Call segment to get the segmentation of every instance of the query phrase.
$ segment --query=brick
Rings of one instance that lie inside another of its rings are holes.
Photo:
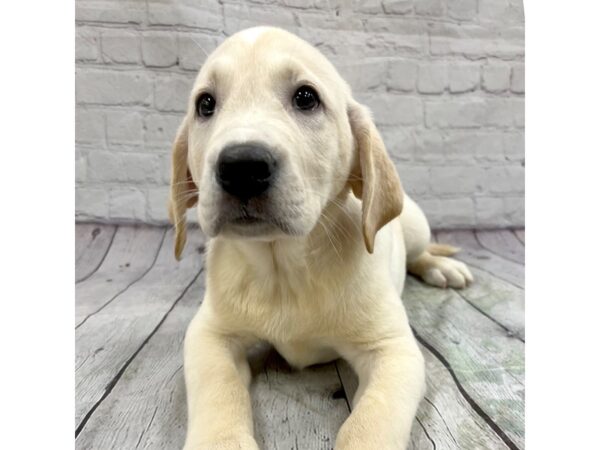
[[[458,100],[438,102],[425,102],[425,122],[428,127],[449,128],[476,128],[480,127],[484,124],[485,106],[484,100],[478,99],[474,100]]]
[[[500,99],[487,99],[486,104],[486,112],[484,125],[488,126],[509,127],[522,127],[524,108],[524,103],[521,99],[509,98],[504,98]]]
[[[522,116],[520,116],[523,104],[517,99],[497,98],[477,98],[477,99],[445,101],[427,102],[425,106],[425,118],[427,127],[448,128],[478,128],[483,126],[504,127],[521,126]]]
[[[513,123],[515,127],[520,128],[524,128],[525,124],[525,104],[524,99],[520,98],[516,98],[509,100],[512,109],[513,117]]]
[[[344,57],[344,60],[334,63],[340,74],[350,85],[354,92],[363,92],[375,89],[379,86],[385,84],[387,73],[387,61],[380,59],[368,59],[360,61],[354,61],[346,62]]]
[[[423,33],[397,33],[398,24],[390,26],[396,32],[374,33],[369,33],[363,45],[359,40],[355,46],[346,47],[352,49],[355,55],[363,49],[366,55],[398,57],[400,55],[406,55],[411,56],[422,55],[426,52],[427,40]]]
[[[456,228],[473,227],[475,224],[475,210],[473,198],[460,197],[462,198],[451,198],[441,199],[437,198],[433,199],[429,198],[419,200],[419,204],[427,217],[430,224],[431,228]]]
[[[88,175],[90,180],[94,182],[119,182],[136,183],[153,182],[160,177],[159,158],[157,154],[98,151],[92,151],[88,156]]]
[[[166,151],[161,152],[157,155],[157,161],[158,175],[154,180],[160,183],[169,184],[171,179],[171,171],[170,173],[171,165],[171,153],[170,149]]]
[[[487,65],[482,68],[482,86],[485,91],[493,93],[500,93],[508,90],[510,85],[510,78],[511,70],[510,66],[503,64],[501,65],[496,64],[492,65]]]
[[[506,222],[513,227],[525,227],[525,199],[522,195],[520,196],[510,196],[504,197],[504,214],[506,218]]]
[[[448,16],[454,19],[461,20],[471,20],[475,18],[477,14],[477,0],[447,0],[447,12]]]
[[[522,94],[525,92],[525,68],[524,64],[516,64],[512,66],[511,77],[510,90],[515,93]]]
[[[175,137],[179,125],[183,119],[183,115],[150,114],[144,118],[144,141],[147,147],[157,147],[167,149],[169,149]]]
[[[76,13],[76,21],[100,22],[113,23],[123,23],[121,24],[134,23],[139,24],[144,20],[146,12],[146,7],[145,2],[137,1],[132,1],[114,0],[110,1],[82,0],[75,1]]]
[[[449,91],[452,93],[461,93],[473,91],[479,87],[480,75],[479,65],[475,64],[463,64],[451,62],[448,67]]]
[[[289,7],[294,8],[304,9],[312,7],[311,2],[312,1],[302,0],[282,0],[281,3],[282,4]],[[257,3],[271,3],[271,0],[262,0],[260,1],[254,1]]]
[[[172,0],[148,0],[148,20],[151,25],[180,25],[192,28],[196,28],[209,30],[217,32],[223,29],[223,19],[220,12],[220,7],[218,0],[203,1],[201,6],[196,0],[178,0],[175,6]]]
[[[183,77],[169,74],[171,75],[158,77],[155,82],[155,106],[157,110],[171,112],[186,112],[188,104],[188,99],[194,80],[190,77]]]
[[[413,0],[383,0],[382,5],[383,9],[386,14],[406,14],[410,13],[413,9]],[[416,1],[422,1],[418,0]]]
[[[152,81],[146,73],[138,73],[118,71],[94,70],[78,70],[76,73],[76,98],[78,103],[121,105],[129,105],[138,104],[149,105],[152,98]]]
[[[417,90],[423,94],[440,94],[444,91],[447,84],[447,66],[443,63],[432,63],[430,64],[422,64],[419,66],[418,75]]]
[[[105,62],[109,62],[125,64],[139,64],[141,61],[141,38],[136,32],[123,30],[107,30],[102,32],[101,38],[102,58]]]
[[[109,143],[128,144],[137,144],[143,142],[143,133],[142,118],[140,113],[129,111],[109,111],[106,116],[107,120],[107,138]]]
[[[432,162],[438,161],[443,158],[444,150],[445,152],[444,136],[439,131],[425,130],[419,130],[415,133],[416,145],[414,155],[415,161]]]
[[[76,46],[75,44],[76,61],[97,61],[100,53],[99,48],[99,43],[100,41],[98,33],[94,30],[78,27],[76,30]]]
[[[523,33],[522,27],[514,28],[504,28],[499,31],[495,31],[479,25],[462,25],[443,23],[434,23],[430,30],[430,53],[435,56],[461,56],[471,59],[481,59],[487,57],[494,57],[504,59],[512,59],[524,56]]]
[[[344,17],[331,13],[325,14],[321,11],[303,10],[299,10],[294,13],[298,28],[330,30],[335,30],[336,32],[348,30],[362,30],[364,21],[369,19],[363,19],[364,15],[355,15]],[[292,30],[288,25],[286,28]]]
[[[116,187],[109,190],[109,216],[112,220],[123,221],[145,221],[146,217],[146,203],[144,195],[138,188]]]
[[[418,67],[416,63],[412,61],[402,60],[391,60],[388,65],[388,72],[386,84],[389,89],[393,90],[409,92],[414,91],[416,86]]]
[[[144,65],[148,67],[169,67],[177,64],[178,57],[177,36],[175,32],[171,32],[161,33],[153,32],[151,33],[145,33],[142,40],[142,56]]]
[[[417,15],[429,16],[438,17],[444,14],[444,0],[417,0],[415,3],[415,11]]]
[[[503,227],[511,225],[507,220],[505,214],[504,199],[499,197],[477,197],[474,199],[475,207],[475,212],[477,224],[482,227]]]
[[[75,138],[77,143],[92,143],[100,146],[105,140],[105,117],[103,112],[95,110],[88,110],[79,107],[76,109]]]
[[[382,3],[380,0],[364,0],[355,3],[355,8],[356,12],[370,14],[375,14],[383,12]]]
[[[503,144],[504,158],[508,161],[513,161],[521,163],[524,163],[525,153],[525,141],[523,132],[515,132],[511,133],[507,133],[504,135]]]
[[[80,149],[76,147],[75,160],[75,179],[77,184],[82,183],[86,181],[86,171],[87,167],[86,160],[86,154]]]
[[[483,188],[486,192],[494,194],[517,193],[524,193],[524,167],[519,165],[517,166],[512,166],[494,167],[488,168],[482,176],[482,181]]]
[[[445,137],[444,146],[444,156],[447,161],[482,162],[499,162],[504,161],[504,147],[503,134],[499,132],[485,133],[487,132],[459,132],[451,132]]]
[[[480,171],[479,167],[473,166],[445,166],[441,167],[433,167],[430,169],[431,177],[431,192],[435,195],[468,194],[472,195],[481,189],[477,184],[480,177]]]
[[[388,152],[392,160],[399,165],[404,162],[413,160],[416,143],[414,133],[401,127],[393,127],[391,128],[380,128],[379,131]]]
[[[223,4],[225,21],[224,30],[228,36],[242,29],[258,25],[264,25],[277,26],[285,28],[296,27],[296,21],[293,12],[283,8],[276,8],[271,5],[267,6],[257,5],[250,5],[245,3],[237,4]]]
[[[179,66],[186,70],[198,71],[209,54],[219,45],[220,41],[218,37],[203,34],[179,33],[179,40],[178,50],[179,54]]]
[[[104,219],[108,217],[109,213],[109,208],[108,195],[105,189],[101,188],[94,188],[79,186],[76,189],[76,219]]]
[[[479,0],[479,16],[481,20],[495,22],[503,24],[512,23],[524,23],[524,17],[523,4],[522,0]]]
[[[148,189],[147,194],[147,214],[150,221],[157,224],[166,224],[169,220],[168,213],[169,191],[169,185],[160,187]]]
[[[339,8],[343,5],[344,5],[345,0],[313,0],[313,7],[317,9],[325,9],[329,11],[338,9]],[[270,2],[270,0],[265,0],[266,2]]]
[[[398,169],[402,185],[405,191],[410,195],[418,195],[416,196],[427,194],[430,192],[430,177],[429,168],[424,166],[402,165]]]
[[[422,122],[423,112],[423,108],[421,100],[415,97],[410,97],[388,94],[381,95],[380,94],[368,96],[368,101],[364,103],[372,109],[375,121],[379,125],[415,125]]]

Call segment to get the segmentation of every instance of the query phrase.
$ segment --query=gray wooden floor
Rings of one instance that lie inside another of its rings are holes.
[[[199,230],[191,230],[183,261],[177,263],[173,256],[173,231],[163,228],[79,224],[76,229],[76,445],[80,449],[179,449],[184,442],[186,418],[181,348],[186,326],[201,302],[204,288],[203,265],[204,242]],[[411,449],[524,449],[524,231],[437,232],[435,239],[464,248],[458,257],[469,264],[477,281],[466,290],[438,290],[409,276],[403,298],[414,330],[426,359],[428,390],[413,427]],[[343,361],[293,372],[278,355],[268,348],[258,350],[250,357],[254,373],[252,389],[256,437],[262,449],[332,449],[338,427],[350,413],[349,402],[356,387],[356,377]]]

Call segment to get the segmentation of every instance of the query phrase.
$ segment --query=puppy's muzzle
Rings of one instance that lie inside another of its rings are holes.
[[[277,162],[272,153],[263,146],[254,144],[242,144],[225,147],[221,152],[217,160],[216,177],[219,184],[224,191],[242,201],[246,201],[262,194],[271,186],[277,171]]]

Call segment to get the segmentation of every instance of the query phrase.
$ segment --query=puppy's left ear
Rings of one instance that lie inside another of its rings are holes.
[[[362,199],[362,229],[365,245],[369,253],[373,253],[376,233],[385,225],[400,214],[402,210],[404,194],[397,171],[386,150],[381,137],[376,128],[369,112],[365,107],[352,100],[348,108],[348,116],[353,135],[356,154],[355,161],[355,166],[349,179],[349,183],[355,196]]]

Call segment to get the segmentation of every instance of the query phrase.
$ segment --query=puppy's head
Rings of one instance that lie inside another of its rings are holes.
[[[269,240],[308,235],[315,226],[327,204],[349,188],[363,201],[362,227],[366,247],[372,253],[376,231],[401,212],[403,196],[398,176],[367,110],[352,99],[349,87],[325,57],[308,43],[289,33],[276,28],[260,27],[240,32],[229,38],[209,56],[198,75],[189,99],[187,113],[179,129],[173,146],[171,190],[169,212],[176,229],[176,256],[179,257],[185,243],[185,210],[197,204],[199,224],[208,236]]]

